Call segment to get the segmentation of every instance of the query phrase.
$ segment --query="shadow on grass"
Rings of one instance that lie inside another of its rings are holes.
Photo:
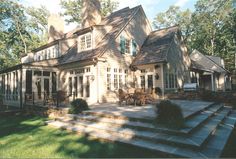
[[[85,136],[79,135],[65,131],[57,129],[51,128],[45,125],[46,118],[44,118],[33,116],[12,116],[10,117],[0,117],[0,156],[5,157],[9,157],[46,158],[68,158],[89,157],[93,158],[97,157],[108,158],[115,158],[119,157],[126,158],[134,157],[132,158],[149,157],[166,157],[153,152],[137,148],[123,144],[113,143],[104,142],[90,139]]]

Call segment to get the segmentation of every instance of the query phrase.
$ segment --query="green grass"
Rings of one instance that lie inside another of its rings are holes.
[[[136,148],[126,145],[115,143],[101,142],[97,140],[91,140],[84,136],[81,136],[77,134],[70,133],[66,131],[55,129],[45,125],[46,118],[25,116],[12,116],[10,117],[0,117],[0,158],[66,158],[70,158],[87,157],[94,158],[100,157],[107,158],[105,157],[114,158],[120,157],[125,158],[132,157],[136,158],[139,157],[165,157],[158,154],[149,151]]]

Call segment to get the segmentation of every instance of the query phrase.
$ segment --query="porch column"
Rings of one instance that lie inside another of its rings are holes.
[[[162,66],[161,71],[162,86],[162,98],[165,99],[165,92],[164,79],[164,66],[162,63],[161,68]]]
[[[25,98],[26,88],[26,70],[24,69],[22,69],[21,74],[21,81],[22,85],[21,83],[22,97],[22,103],[26,102],[23,100],[25,100],[24,96]]]
[[[214,78],[214,74],[212,72],[211,77],[211,81],[212,91],[215,91],[215,85],[214,82],[215,84]]]

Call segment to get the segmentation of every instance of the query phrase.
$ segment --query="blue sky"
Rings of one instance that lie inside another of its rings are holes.
[[[138,5],[142,5],[146,14],[150,21],[152,21],[156,14],[162,12],[166,11],[169,7],[169,6],[174,5],[181,7],[181,9],[186,9],[188,8],[192,10],[194,9],[194,4],[195,4],[197,0],[118,0],[119,2],[119,9],[129,6],[129,7],[133,7]],[[51,13],[57,13],[61,11],[60,4],[59,6],[60,0],[21,0],[22,4],[26,6],[32,6],[36,7],[42,5],[46,6]],[[68,31],[74,28],[75,26],[75,24],[73,24],[65,27],[66,31]]]

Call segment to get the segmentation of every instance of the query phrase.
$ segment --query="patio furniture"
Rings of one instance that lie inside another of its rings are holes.
[[[130,97],[129,94],[125,92],[121,89],[118,90],[119,102],[120,107],[123,101],[124,103],[125,101],[126,106],[127,104],[127,99],[131,98]]]

